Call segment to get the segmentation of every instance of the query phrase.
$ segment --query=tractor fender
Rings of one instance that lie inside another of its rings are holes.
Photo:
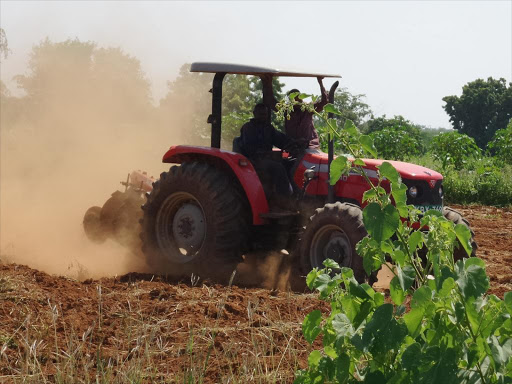
[[[251,207],[254,225],[261,225],[265,223],[259,214],[268,213],[269,209],[267,200],[260,180],[254,168],[248,159],[244,156],[238,153],[215,148],[196,146],[171,146],[169,150],[163,156],[162,162],[179,164],[189,161],[202,161],[207,163],[211,163],[216,167],[230,171],[233,175],[238,180],[244,191],[247,199]]]

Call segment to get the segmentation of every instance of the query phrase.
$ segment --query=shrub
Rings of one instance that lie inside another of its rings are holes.
[[[512,164],[512,119],[506,128],[496,131],[495,135],[492,141],[488,145],[488,147],[493,154],[499,159],[505,163]]]
[[[431,151],[433,157],[442,163],[442,169],[445,170],[451,165],[457,169],[461,169],[469,160],[480,157],[481,153],[473,138],[463,134],[454,131],[452,132],[444,133],[437,136],[432,140]]]

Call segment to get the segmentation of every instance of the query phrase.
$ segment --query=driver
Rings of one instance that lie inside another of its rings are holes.
[[[276,130],[269,121],[269,111],[266,105],[259,103],[254,108],[253,113],[254,117],[242,126],[240,138],[241,142],[241,152],[250,160],[261,179],[265,179],[265,176],[270,176],[271,182],[277,196],[274,196],[275,200],[282,200],[281,197],[288,197],[292,195],[292,188],[284,166],[280,161],[272,159],[272,150],[273,146],[283,149],[287,148],[294,143],[284,134]],[[276,202],[279,206],[287,205]]]
[[[302,111],[300,105],[295,105],[293,110],[290,114],[290,119],[285,119],[285,132],[287,136],[299,142],[305,142],[305,148],[317,152],[319,149],[319,141],[318,134],[313,123],[313,112]],[[273,93],[272,84],[272,75],[264,75],[262,78],[264,99],[271,110],[276,110],[277,101]],[[328,96],[323,84],[323,77],[317,77],[321,93],[321,99],[314,104],[314,107],[317,112],[321,112],[323,108],[328,102]],[[293,89],[287,94],[300,93],[298,89]],[[301,104],[302,100],[298,96],[294,99]]]

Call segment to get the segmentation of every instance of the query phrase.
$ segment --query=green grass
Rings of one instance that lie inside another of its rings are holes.
[[[512,165],[505,164],[501,164],[492,158],[485,157],[481,159],[468,162],[463,169],[456,169],[450,168],[443,170],[440,163],[433,160],[432,157],[427,154],[420,157],[411,158],[409,162],[421,165],[439,172],[444,176],[445,199],[447,203],[458,204],[478,204],[496,206],[512,206]]]

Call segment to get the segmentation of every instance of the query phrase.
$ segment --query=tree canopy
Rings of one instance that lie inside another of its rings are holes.
[[[444,108],[449,116],[454,129],[473,138],[479,147],[483,149],[492,138],[497,130],[505,128],[512,117],[512,83],[507,84],[505,78],[495,79],[490,76],[487,80],[479,79],[468,83],[463,87],[461,96],[447,96],[442,99],[446,103]]]

